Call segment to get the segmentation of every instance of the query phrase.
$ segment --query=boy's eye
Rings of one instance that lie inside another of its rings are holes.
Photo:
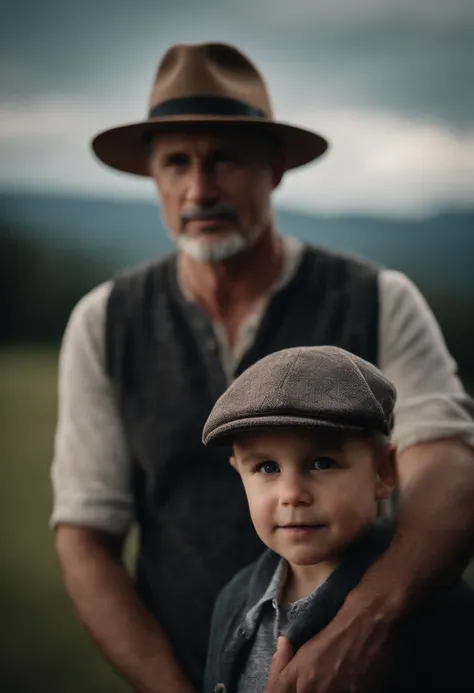
[[[336,465],[335,461],[329,457],[317,457],[313,462],[313,468],[319,471],[330,469]]]
[[[273,474],[278,472],[279,468],[277,463],[272,461],[261,462],[256,468],[256,471],[260,473],[267,474]]]

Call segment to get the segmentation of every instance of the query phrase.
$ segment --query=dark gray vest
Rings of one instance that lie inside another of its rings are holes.
[[[217,592],[238,570],[256,559],[264,548],[253,529],[240,479],[228,463],[229,451],[206,449],[201,442],[202,427],[215,401],[227,386],[219,359],[217,343],[210,322],[201,309],[184,298],[178,286],[175,255],[126,272],[116,278],[108,304],[106,326],[106,367],[113,383],[133,465],[136,514],[141,536],[136,573],[137,589],[148,609],[160,622],[175,649],[176,656],[196,688],[200,690],[205,661],[210,616]],[[254,342],[237,368],[236,375],[267,354],[287,347],[324,344],[338,345],[376,364],[378,337],[378,269],[367,263],[307,246],[297,272],[289,284],[273,296],[261,322]]]

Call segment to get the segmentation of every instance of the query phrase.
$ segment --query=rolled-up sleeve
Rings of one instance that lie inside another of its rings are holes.
[[[51,478],[53,490],[53,507],[50,524],[54,527],[61,523],[87,526],[116,534],[126,533],[133,521],[133,501],[131,489],[131,467],[125,439],[112,387],[104,369],[105,313],[111,282],[99,286],[82,298],[73,310],[64,334],[59,361],[59,406]]]
[[[398,394],[395,416],[394,438],[400,451],[418,443],[456,437],[474,447],[474,402],[467,394],[457,374],[457,365],[448,350],[439,326],[424,297],[414,284],[402,273],[391,270],[385,270],[380,273],[380,310],[379,367],[396,386]]]

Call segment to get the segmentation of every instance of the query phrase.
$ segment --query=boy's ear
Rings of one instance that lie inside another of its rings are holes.
[[[389,499],[396,488],[398,483],[396,463],[397,451],[395,444],[391,443],[378,455],[377,464],[377,473],[376,496],[376,500]]]
[[[232,467],[236,470],[237,470],[237,462],[234,456],[230,456],[229,461]]]

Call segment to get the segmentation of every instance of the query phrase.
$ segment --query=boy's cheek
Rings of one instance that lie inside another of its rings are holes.
[[[247,492],[247,495],[249,506],[251,509],[262,521],[269,517],[271,513],[272,504],[270,499],[266,498],[265,495],[257,491],[255,492]]]
[[[273,535],[274,526],[273,522],[269,518],[268,513],[264,512],[260,507],[254,507],[250,506],[250,515],[256,532],[262,541],[268,546],[272,547],[273,543],[272,535]]]
[[[247,497],[251,516],[253,522],[256,526],[258,531],[268,531],[274,524],[274,504],[260,492],[250,493],[252,492],[247,492]]]

